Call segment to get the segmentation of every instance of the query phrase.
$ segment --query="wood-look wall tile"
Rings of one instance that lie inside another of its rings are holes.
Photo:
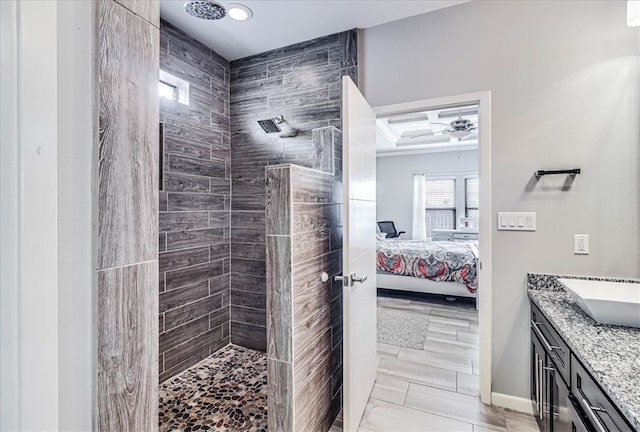
[[[233,321],[246,323],[258,326],[265,327],[266,325],[266,311],[257,309],[248,308],[237,305],[231,305],[231,320]]]
[[[210,254],[209,247],[199,247],[197,248],[187,249],[163,253],[159,254],[159,270],[161,273],[167,271],[204,263],[210,261]]]
[[[202,89],[210,88],[211,85],[209,72],[201,69],[193,65],[178,57],[169,55],[169,56],[160,58],[160,69],[169,73],[181,79],[190,83],[190,86],[197,86]],[[172,42],[170,38],[169,43],[170,48]]]
[[[340,220],[341,216],[341,205],[333,204],[305,204],[293,203],[293,219],[292,228],[294,233],[299,233],[332,228],[333,227],[341,226]]]
[[[296,311],[294,309],[294,319],[293,342],[295,348],[294,357],[294,365],[298,366],[306,363],[305,359],[309,359],[307,351],[319,348],[319,337],[330,330],[330,325],[329,306],[327,305],[320,309],[315,311],[311,316],[299,317],[295,315]],[[325,350],[327,356],[330,350],[330,332],[326,337],[321,348]]]
[[[159,242],[158,240],[159,248],[158,247],[159,252],[167,251],[166,250],[166,234],[161,232],[159,232]]]
[[[334,132],[335,128],[331,127],[316,129],[312,130],[313,152],[313,168],[330,174],[334,174],[334,165],[335,161],[334,148]]]
[[[160,294],[159,307],[160,312],[162,313],[172,309],[178,308],[184,305],[209,296],[209,285],[207,280],[204,280],[192,285],[188,285],[174,290],[164,292]]]
[[[300,71],[296,71],[283,75],[282,80],[283,89],[285,92],[296,91],[318,87],[324,87],[330,89],[332,84],[341,82],[340,70],[332,66],[327,66],[320,68],[314,68],[310,70]]]
[[[240,67],[236,67],[232,68],[230,75],[231,83],[233,85],[240,83],[264,79],[267,78],[267,63],[258,63],[260,64],[249,65]]]
[[[238,322],[231,320],[231,343],[259,351],[266,352],[266,328],[262,326],[257,326],[245,323]]]
[[[231,259],[248,259],[256,261],[265,261],[265,243],[232,243],[233,247],[231,251]]]
[[[217,294],[185,305],[177,308],[166,311],[165,316],[165,332],[198,318],[204,316],[208,316],[211,311],[222,307],[222,294]]]
[[[291,206],[290,197],[291,180],[290,176],[291,172],[290,168],[267,168],[266,173],[267,182],[266,193],[266,231],[267,235],[290,235],[290,210]]]
[[[268,51],[232,61],[230,65],[232,70],[248,66],[264,63],[283,57],[283,48],[273,49],[275,50]]]
[[[113,430],[154,430],[157,426],[158,407],[157,400],[158,374],[158,297],[157,293],[158,275],[157,261],[105,270],[97,271],[97,378],[97,428],[102,431]]]
[[[179,174],[177,173],[166,173],[165,175],[164,184],[165,190],[169,192],[181,192],[204,193],[210,193],[210,186],[209,182],[210,178],[199,176]]]
[[[225,178],[225,164],[218,161],[208,159],[208,160],[183,157],[173,155],[169,155],[169,168],[170,172],[174,172],[186,174]]]
[[[297,396],[296,401],[299,406],[299,413],[305,411],[305,405],[307,408],[316,396],[315,390],[320,388],[331,380],[331,374],[329,368],[325,367],[316,367],[320,364],[328,364],[328,359],[330,352],[330,343],[329,336],[330,332],[327,330],[322,333],[302,356],[294,361],[294,394]]]
[[[339,45],[342,51],[341,54],[341,68],[357,67],[358,55],[358,32],[357,28],[352,30],[340,33],[340,43]],[[353,81],[358,85],[357,79]]]
[[[99,5],[98,32],[98,51],[100,55],[98,70],[101,93],[110,96],[100,98],[100,126],[98,154],[97,219],[97,269],[104,269],[155,259],[158,248],[156,232],[158,228],[158,161],[159,121],[157,91],[159,44],[159,31],[117,3],[103,0]],[[124,54],[135,52],[135,56]]]
[[[118,3],[154,26],[159,28],[160,24],[160,11],[159,0],[114,0]]]
[[[265,194],[241,194],[233,193],[233,198],[231,202],[231,207],[232,211],[257,211],[261,210],[264,211],[265,207]]]
[[[340,296],[335,299],[331,301],[330,308],[330,318],[332,333],[331,338],[331,342],[332,348],[337,346],[338,344],[342,342],[343,336],[343,309],[342,296]]]
[[[291,238],[287,236],[268,236],[267,241],[267,287],[267,335],[268,357],[282,361],[293,362],[293,340],[292,331],[293,327],[292,304],[293,299],[291,269]]]
[[[201,124],[194,122],[187,122],[183,118],[164,112],[165,122],[165,143],[167,147],[166,152],[168,153],[197,158],[208,158],[211,146],[224,147],[223,134],[224,131],[219,127],[212,126],[208,124]]]
[[[209,228],[209,216],[207,212],[197,212],[161,212],[159,215],[159,231],[162,232],[189,230]]]
[[[231,180],[227,179],[219,178],[209,178],[209,183],[210,193],[217,194],[230,195],[231,191]]]
[[[199,210],[225,210],[225,196],[223,195],[184,193],[168,193],[168,208],[170,212],[196,211]]]
[[[300,414],[296,416],[295,430],[329,430],[334,419],[329,416],[329,412],[331,403],[331,399],[327,397],[331,390],[331,381],[329,380],[315,388],[314,397],[308,401],[305,408]]]
[[[240,306],[255,309],[266,310],[266,293],[262,293],[231,289],[231,303],[236,306]]]
[[[165,357],[165,368],[170,369],[183,362],[187,359],[193,357],[198,352],[205,349],[208,349],[214,342],[222,340],[222,329],[219,325],[219,327],[207,331],[189,341],[189,343],[183,344],[175,348],[164,353]]]
[[[322,283],[320,278],[321,272],[327,272],[331,278],[341,272],[341,251],[335,251],[320,257],[316,257],[299,263],[296,256],[293,256],[293,265],[292,269],[293,281],[295,287],[298,293],[312,288]]]
[[[176,270],[166,272],[166,289],[170,290],[182,287],[186,285],[194,284],[214,277],[223,274],[223,265],[222,260],[208,263]]]
[[[231,273],[236,274],[249,274],[258,277],[266,278],[266,266],[264,261],[258,261],[242,259],[234,259],[231,264]]]
[[[168,210],[167,205],[167,192],[161,191],[158,192],[159,211],[166,211]]]
[[[164,35],[167,41],[172,40],[174,45],[173,44],[172,56],[178,56],[195,55],[207,58],[211,57],[210,52],[211,50],[206,46],[180,30],[165,20],[161,18],[161,35]],[[182,53],[180,50],[191,51]]]
[[[313,105],[294,108],[285,110],[285,118],[289,119],[293,122],[305,124],[314,122],[323,121],[324,124],[319,125],[318,127],[325,126],[329,126],[328,120],[336,119],[339,120],[341,113],[341,103],[334,101],[329,101],[325,102],[321,102]]]
[[[250,274],[234,274],[231,280],[231,290],[237,290],[250,291],[258,293],[266,293],[266,279],[265,277],[249,275]]]
[[[224,238],[224,228],[211,228],[207,229],[192,230],[167,233],[167,249],[170,251],[179,249],[190,248],[199,246],[203,246],[218,242]]]
[[[212,312],[209,315],[209,327],[212,329],[222,326],[226,329],[223,330],[223,338],[228,336],[228,334],[225,335],[225,331],[228,331],[228,325],[230,318],[230,309],[228,306],[224,306]]]
[[[343,228],[341,227],[335,227],[330,230],[331,232],[330,245],[331,243],[331,251],[340,250],[343,248]]]
[[[283,56],[286,57],[293,56],[322,48],[327,48],[331,46],[337,46],[340,42],[341,33],[330,34],[306,41],[300,42],[283,48]]]
[[[267,409],[269,413],[268,420],[268,430],[275,431],[294,431],[293,378],[293,368],[291,364],[268,358],[267,363],[268,388]]]
[[[305,106],[329,100],[329,91],[327,86],[322,86],[296,91],[292,91],[277,95],[269,96],[267,109],[272,112],[281,110],[285,108],[289,109],[295,107]]]
[[[325,204],[332,203],[332,189],[331,178],[328,174],[319,173],[298,167],[292,167],[292,174],[293,178],[292,187],[292,195],[294,203],[323,203]]]
[[[268,76],[270,77],[279,76],[301,68],[310,69],[316,67],[320,67],[328,65],[328,50],[324,49],[311,51],[288,57],[273,61],[268,63]]]
[[[230,255],[230,246],[228,238],[224,238],[219,242],[213,243],[209,246],[210,250],[210,260],[213,261],[219,260],[228,259]]]
[[[258,97],[263,97],[275,94],[280,94],[283,90],[283,77],[276,77],[272,78],[234,84],[232,84],[230,90],[231,98],[236,101]]]
[[[222,228],[230,226],[231,215],[230,211],[209,211],[209,227],[214,228]]]
[[[181,326],[160,334],[159,341],[160,352],[166,352],[167,350],[185,342],[209,330],[209,316],[205,316],[187,323]]]
[[[165,381],[205,359],[209,354],[210,351],[208,347],[203,347],[196,351],[190,350],[189,351],[190,356],[186,358],[183,362],[177,364],[173,367],[165,370],[164,372],[160,374],[160,382],[162,383]]]
[[[226,273],[214,277],[209,280],[209,290],[211,296],[215,294],[224,292],[228,294],[230,289],[230,274]]]
[[[292,240],[293,254],[298,262],[307,260],[313,257],[320,256],[328,253],[331,251],[330,244],[330,230],[319,230],[310,232],[294,234]]]
[[[302,291],[294,290],[292,297],[293,313],[293,318],[292,325],[295,327],[308,320],[317,312],[329,307],[330,303],[330,287],[328,282],[320,285],[313,289],[301,290]],[[297,351],[300,347],[296,345]]]

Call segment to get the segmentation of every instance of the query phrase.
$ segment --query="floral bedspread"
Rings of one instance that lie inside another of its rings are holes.
[[[377,270],[398,275],[410,276],[437,281],[446,281],[463,283],[471,293],[475,293],[478,285],[476,264],[477,260],[469,242],[402,240],[382,240],[377,242]]]

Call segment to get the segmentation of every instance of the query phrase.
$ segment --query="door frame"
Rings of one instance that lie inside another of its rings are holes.
[[[478,171],[480,198],[479,250],[479,271],[480,287],[478,291],[479,317],[479,384],[481,402],[491,406],[492,360],[492,299],[493,295],[492,272],[492,239],[494,219],[492,215],[491,200],[491,91],[480,92],[420,100],[395,104],[373,107],[377,117],[403,114],[417,111],[452,108],[463,105],[478,104],[478,142],[479,162]]]

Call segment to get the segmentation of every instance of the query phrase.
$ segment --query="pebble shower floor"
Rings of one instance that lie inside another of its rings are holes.
[[[159,432],[226,431],[247,431],[258,432],[267,430],[267,387],[266,354],[233,345],[229,345],[182,373],[160,384],[159,401]]]

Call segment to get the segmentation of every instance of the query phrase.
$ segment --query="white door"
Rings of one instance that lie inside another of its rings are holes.
[[[343,411],[344,431],[356,431],[364,411],[376,377],[377,356],[376,305],[376,270],[375,266],[376,252],[375,236],[376,198],[376,164],[375,143],[376,135],[375,114],[351,79],[345,76],[342,85],[343,107],[343,174],[344,184],[343,291],[344,356],[343,373]]]

